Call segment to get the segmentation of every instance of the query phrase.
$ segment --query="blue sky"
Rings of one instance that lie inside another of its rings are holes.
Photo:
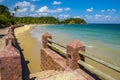
[[[27,16],[39,17],[40,16],[52,16],[57,17],[62,20],[63,19],[69,18],[72,17],[76,17],[85,19],[88,23],[120,23],[120,0],[0,0],[0,4],[6,5],[11,10],[9,11],[14,12],[13,10],[15,6],[19,6],[19,10],[15,13],[15,15],[20,17]]]

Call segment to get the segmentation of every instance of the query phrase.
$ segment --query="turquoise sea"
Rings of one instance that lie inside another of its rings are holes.
[[[109,62],[118,66],[120,66],[120,24],[93,24],[79,25],[75,24],[77,25],[48,25],[43,27],[37,26],[31,31],[31,33],[32,37],[36,38],[37,41],[41,43],[41,37],[43,33],[48,32],[52,35],[53,39],[54,40],[63,45],[65,45],[70,44],[68,43],[74,39],[78,39],[85,44],[87,48],[86,47],[86,52],[87,52],[92,55],[101,59]]]

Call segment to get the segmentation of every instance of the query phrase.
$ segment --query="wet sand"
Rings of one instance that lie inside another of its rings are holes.
[[[37,48],[37,43],[35,39],[31,37],[30,32],[34,27],[36,25],[26,25],[22,27],[20,27],[15,29],[15,34],[20,46],[23,50],[23,54],[25,58],[25,59],[28,63],[28,66],[31,73],[33,73],[41,71],[40,64],[40,54],[39,56],[40,52],[40,48],[38,46]]]

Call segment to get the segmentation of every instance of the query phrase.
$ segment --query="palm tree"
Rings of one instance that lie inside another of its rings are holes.
[[[14,13],[11,15],[15,16],[15,13],[18,11],[19,7],[20,6],[16,6],[14,9]]]
[[[15,13],[19,8],[19,6],[16,6],[14,9]]]

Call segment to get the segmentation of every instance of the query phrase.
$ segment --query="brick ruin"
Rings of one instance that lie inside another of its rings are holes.
[[[19,50],[15,47],[16,43],[15,41],[14,30],[15,26],[12,26],[14,27],[10,27],[8,30],[8,33],[5,38],[5,46],[3,50],[1,51],[0,52],[0,72],[1,80],[22,80],[22,72],[21,63],[21,59]]]
[[[55,52],[50,49],[47,44],[48,43],[48,39],[52,39],[52,37],[49,33],[45,33],[42,38],[42,48],[40,50],[41,62],[41,66],[43,70],[52,70],[65,71],[63,70],[70,71],[75,71],[79,74],[85,77],[86,79],[87,80],[94,80],[93,78],[82,70],[81,70],[79,66],[78,61],[80,59],[84,61],[85,61],[84,57],[81,55],[79,55],[79,50],[85,51],[85,45],[79,41],[80,40],[75,39],[68,44],[66,48],[67,50],[66,58],[64,58]]]
[[[79,64],[76,62],[80,59],[84,61],[85,61],[84,57],[78,53],[79,51],[80,50],[85,51],[85,46],[81,42],[76,39],[75,39],[68,44],[66,48],[67,49],[66,53],[66,58],[64,58],[55,52],[50,49],[47,44],[48,43],[48,39],[52,39],[52,37],[49,33],[45,33],[42,37],[42,48],[40,50],[41,61],[40,66],[41,66],[43,70],[49,70],[66,71],[64,70],[69,71],[74,71],[86,78],[86,80],[94,80],[94,79],[82,70],[79,68]],[[0,52],[0,72],[1,80],[22,80],[22,71],[21,58],[19,50],[15,47],[16,45],[14,33],[15,26],[9,28],[8,33],[5,40],[5,44],[6,44],[4,49]],[[19,27],[18,25],[17,27]]]

